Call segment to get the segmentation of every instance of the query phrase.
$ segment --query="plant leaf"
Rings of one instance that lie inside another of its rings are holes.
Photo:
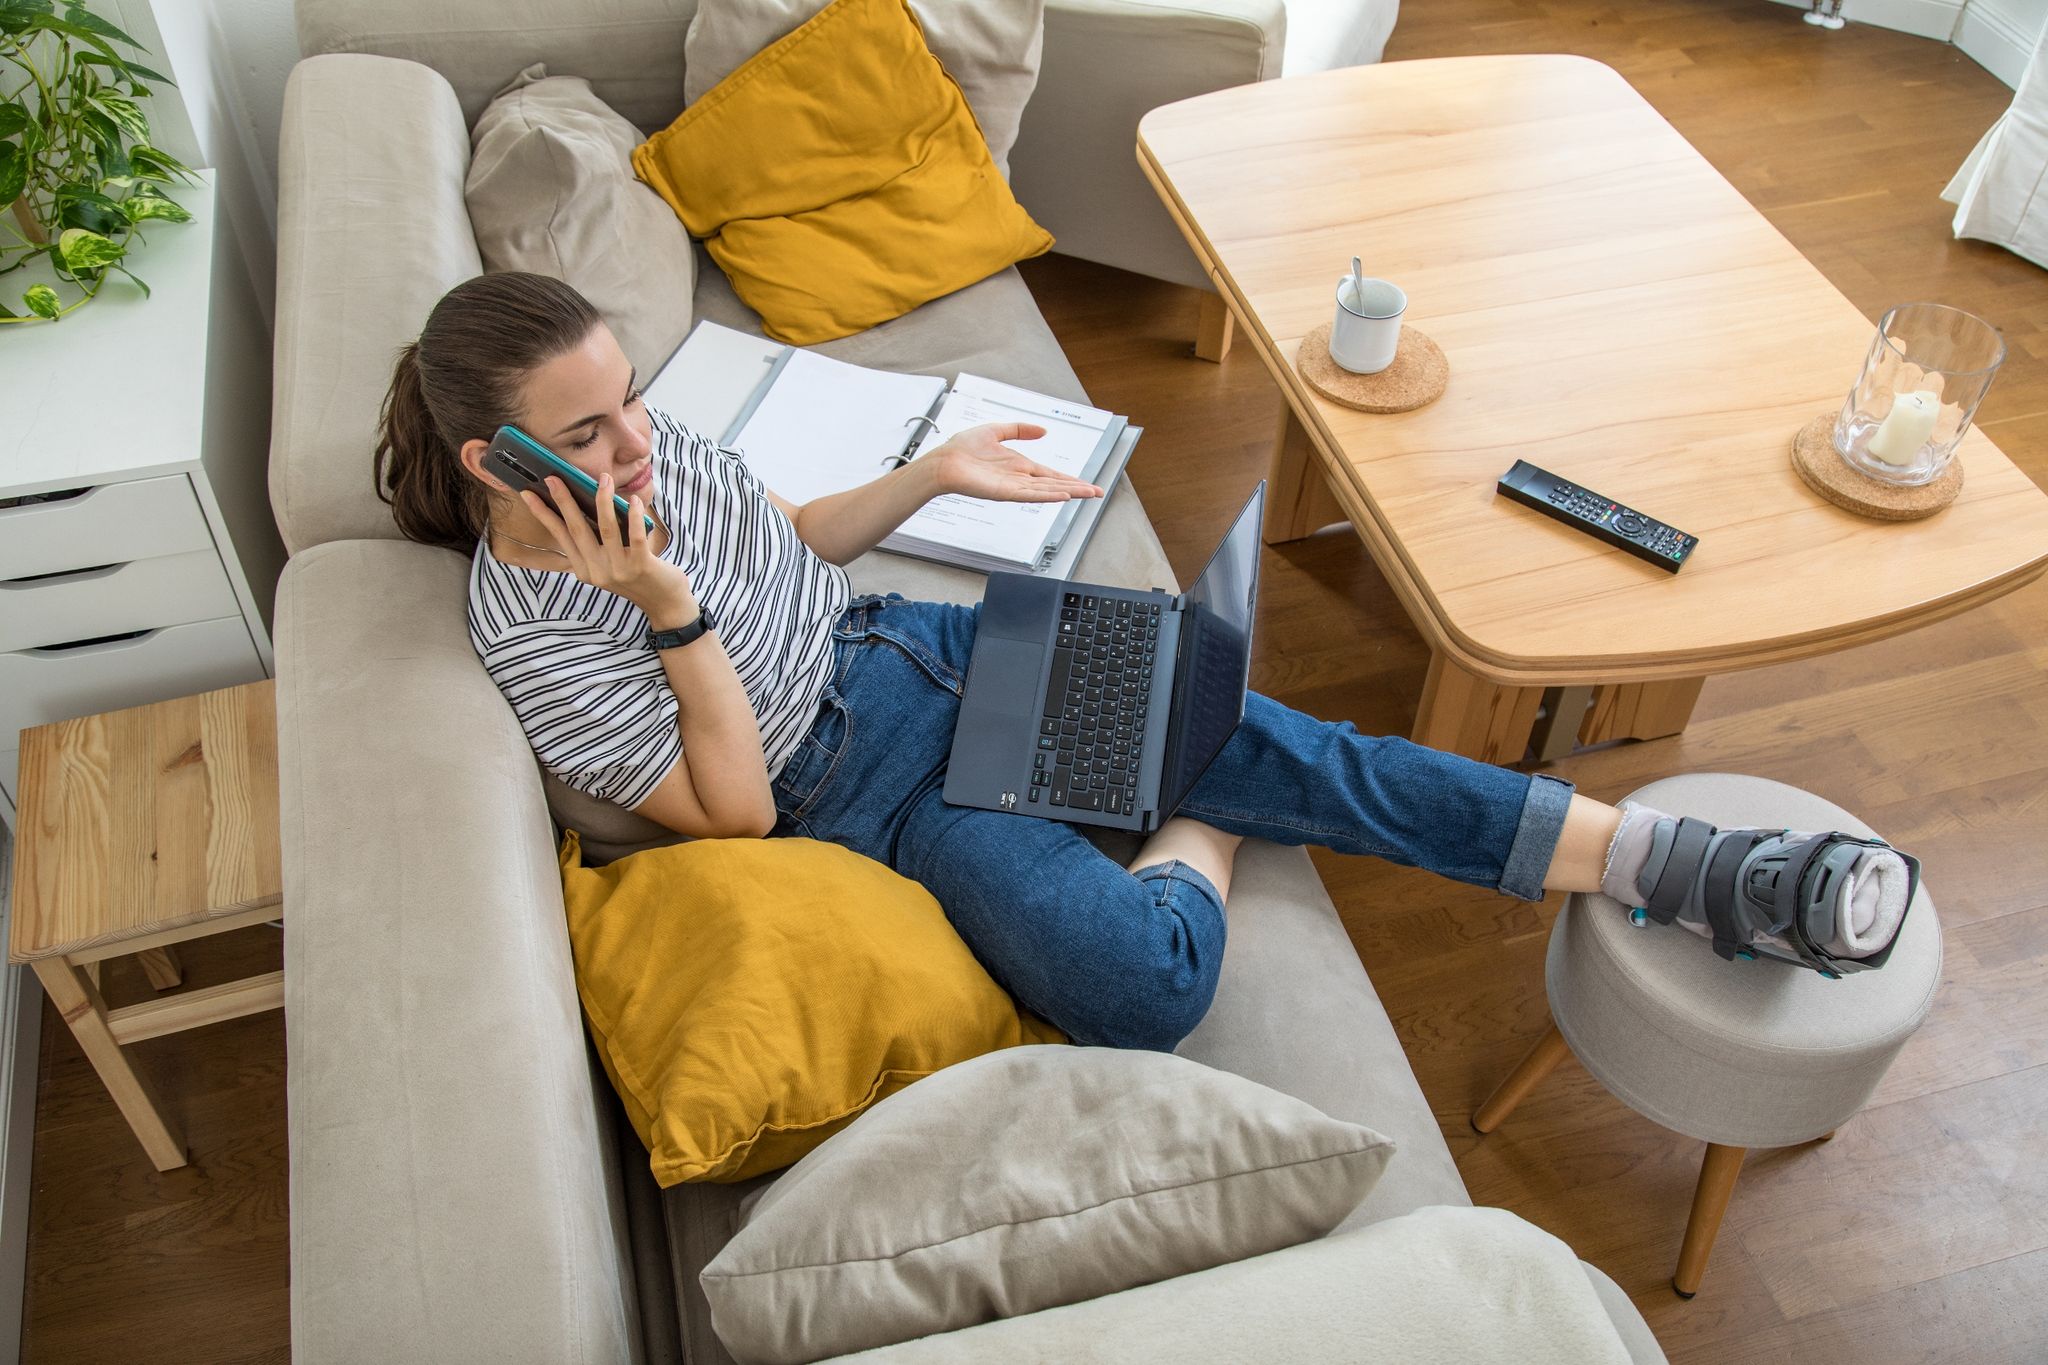
[[[120,265],[116,264],[110,267],[128,278],[138,286],[147,298],[151,296],[151,290],[145,281]]]
[[[125,231],[131,221],[118,204],[100,195],[94,195],[89,198],[75,197],[59,201],[58,216],[62,227],[84,229],[105,235],[111,235]]]
[[[95,33],[120,40],[132,47],[140,49],[142,45],[129,34],[85,8],[81,3],[66,4],[65,19]]]
[[[10,137],[32,124],[32,118],[26,106],[19,102],[12,101],[0,104],[0,138]]]
[[[23,302],[35,316],[55,320],[61,310],[60,300],[54,291],[47,285],[38,284],[29,288],[23,295]]]
[[[169,76],[136,62],[129,61],[118,56],[111,56],[98,52],[85,52],[77,55],[76,60],[81,63],[107,67],[133,84],[137,79],[175,86],[176,82]]]
[[[120,142],[120,130],[113,120],[103,113],[89,109],[80,113],[78,118],[88,137],[99,147],[118,146]]]
[[[53,6],[49,0],[0,0],[0,32],[17,33],[27,28],[41,17],[52,13]]]
[[[35,21],[36,26],[45,30],[61,33],[77,39],[110,57],[119,58],[118,54],[107,41],[84,26],[52,16],[47,16]]]
[[[147,117],[131,100],[107,90],[101,90],[92,95],[91,102],[105,112],[133,142],[146,143],[150,133]]]
[[[100,269],[120,259],[125,253],[125,246],[100,233],[80,228],[68,228],[60,235],[57,246],[67,268],[74,274]]]
[[[176,222],[189,222],[192,216],[187,209],[168,198],[145,189],[121,201],[121,209],[131,223],[155,219]]]
[[[28,159],[19,146],[10,142],[0,142],[0,205],[11,204],[22,192],[26,184],[28,168]]]
[[[189,181],[193,178],[190,170],[174,158],[153,147],[139,144],[129,148],[127,152],[136,177],[171,183],[175,177]]]

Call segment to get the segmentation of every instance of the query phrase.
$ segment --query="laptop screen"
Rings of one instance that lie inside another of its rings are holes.
[[[1264,482],[1260,482],[1187,597],[1180,627],[1185,673],[1177,688],[1177,708],[1167,747],[1160,789],[1162,811],[1175,811],[1242,719],[1248,676],[1261,541]]]

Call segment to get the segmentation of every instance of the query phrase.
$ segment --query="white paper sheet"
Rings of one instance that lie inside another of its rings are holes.
[[[926,414],[947,385],[942,378],[873,370],[830,359],[809,351],[795,350],[767,395],[731,444],[768,488],[796,505],[855,487],[889,472],[917,429],[911,419]]]
[[[775,361],[787,348],[784,344],[702,320],[644,390],[645,401],[694,431],[716,442],[769,373]]]
[[[919,457],[963,430],[988,423],[1032,422],[1047,429],[1045,437],[1006,443],[1037,462],[1071,476],[1087,478],[1103,464],[1102,435],[1118,418],[1108,411],[1047,396],[979,376],[961,374],[919,446]],[[1066,503],[1000,503],[948,494],[927,504],[904,523],[896,536],[928,546],[959,548],[979,557],[1021,567],[1036,567]]]

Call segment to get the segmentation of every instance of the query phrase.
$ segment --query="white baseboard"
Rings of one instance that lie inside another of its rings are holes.
[[[1948,42],[1956,30],[1959,18],[1965,10],[1960,0],[1843,0],[1842,17],[1852,24],[1866,24]],[[1804,11],[1813,8],[1807,0],[1774,0]]]
[[[1972,3],[1964,10],[1954,37],[1955,45],[2009,87],[2016,88],[2027,65],[2039,35],[2023,32],[2011,17],[2000,11]]]
[[[0,966],[0,1365],[17,1365],[22,1321],[41,1014],[43,994],[32,973],[26,967]],[[0,938],[8,922],[13,842],[9,832],[0,827]]]

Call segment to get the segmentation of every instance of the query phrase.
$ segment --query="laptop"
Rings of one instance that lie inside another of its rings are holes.
[[[1173,814],[1242,720],[1248,680],[1265,485],[1259,483],[1191,590],[1179,596],[1005,572],[990,574],[953,740],[943,798],[948,804],[1142,832],[1154,830]]]

